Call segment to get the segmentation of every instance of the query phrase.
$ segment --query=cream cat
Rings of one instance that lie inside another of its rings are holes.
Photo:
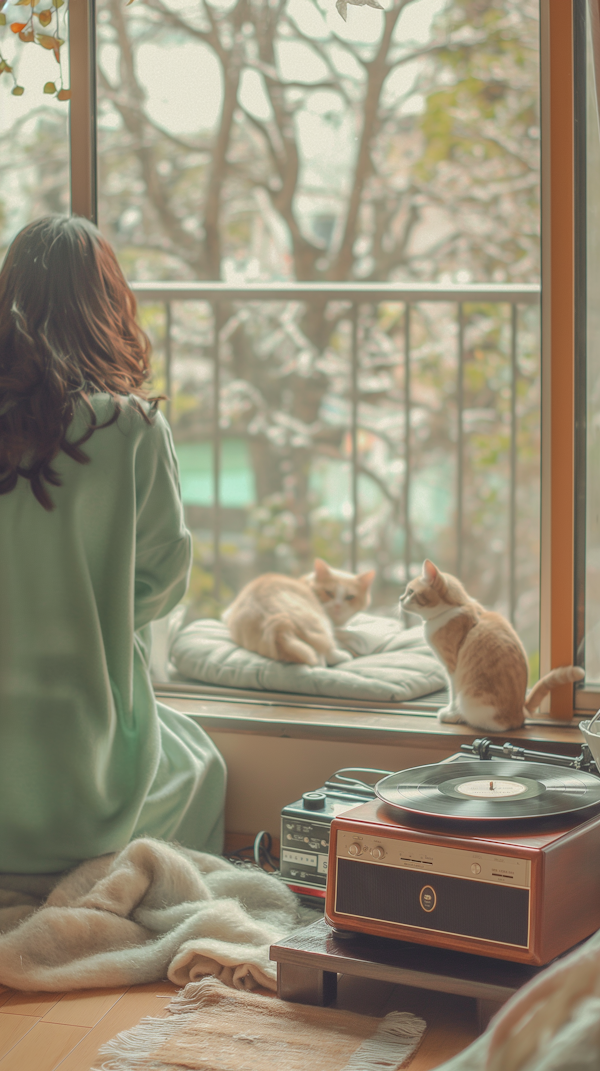
[[[524,648],[514,629],[500,614],[486,610],[468,595],[459,580],[448,574],[442,574],[431,561],[425,559],[422,576],[409,582],[400,603],[403,608],[422,617],[425,622],[425,638],[448,673],[451,702],[437,713],[441,722],[463,722],[488,731],[503,731],[520,727],[528,714],[538,708],[544,698],[554,687],[584,678],[584,671],[579,667],[571,666],[554,669],[538,682],[527,696],[528,665]]]
[[[356,575],[333,569],[320,559],[316,559],[313,572],[297,580],[280,574],[263,574],[245,586],[223,616],[234,642],[247,649],[276,660],[311,665],[331,665],[350,660],[352,655],[336,646],[334,626],[343,626],[355,613],[369,606],[371,585],[375,575],[374,570]]]

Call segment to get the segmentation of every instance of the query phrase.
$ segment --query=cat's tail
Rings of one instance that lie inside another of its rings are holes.
[[[333,645],[331,637],[324,627],[321,633],[316,628],[308,629],[303,629],[304,639],[299,636],[293,621],[285,614],[274,615],[263,630],[263,639],[271,651],[270,657],[281,661],[314,666],[321,664],[322,660],[319,655],[326,654]]]
[[[531,690],[527,697],[524,705],[526,713],[531,713],[538,709],[545,697],[555,688],[561,685],[571,683],[584,678],[586,672],[580,667],[571,665],[557,668],[551,671],[538,681]]]

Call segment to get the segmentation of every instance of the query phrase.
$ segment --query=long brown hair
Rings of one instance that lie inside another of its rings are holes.
[[[136,301],[122,273],[113,250],[93,224],[81,217],[47,216],[26,226],[13,240],[0,273],[0,495],[13,491],[20,476],[30,481],[32,492],[46,510],[54,509],[46,484],[58,486],[62,483],[51,463],[61,450],[82,464],[90,460],[80,446],[96,431],[115,422],[121,409],[120,396],[131,394],[144,399],[148,392],[150,341],[136,322]],[[77,442],[68,442],[66,432],[80,402],[87,407],[90,427]],[[99,426],[89,396],[98,392],[111,394],[115,407],[112,417]],[[143,416],[148,419],[142,406],[135,402]]]

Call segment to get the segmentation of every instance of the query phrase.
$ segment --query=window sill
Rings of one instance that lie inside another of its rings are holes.
[[[155,684],[156,697],[173,708],[194,717],[203,728],[209,731],[303,739],[384,744],[437,750],[470,742],[486,734],[464,725],[441,724],[435,714],[440,703],[427,698],[396,705],[390,710],[366,704],[359,706],[316,699],[299,700],[294,697],[267,696],[235,698],[230,695],[218,695],[216,690],[193,690],[166,684]],[[557,748],[569,754],[579,754],[582,742],[576,717],[571,723],[539,719],[521,729],[497,736],[536,750],[551,751]]]

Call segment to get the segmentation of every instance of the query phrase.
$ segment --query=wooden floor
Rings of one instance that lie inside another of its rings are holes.
[[[169,982],[138,986],[80,991],[69,993],[19,993],[0,987],[0,1071],[88,1071],[99,1064],[97,1057],[98,1048],[117,1034],[136,1025],[143,1017],[161,1015],[177,989]]]
[[[99,1066],[98,1048],[117,1034],[136,1025],[143,1017],[162,1015],[176,988],[166,982],[140,986],[82,991],[63,994],[35,993],[19,993],[0,987],[0,1071],[86,1071]],[[428,1021],[428,1030],[420,1049],[410,1064],[410,1071],[430,1071],[468,1045],[477,1035],[475,1002],[469,999],[347,977],[339,979],[337,1006],[378,1017],[394,1009],[414,1012]]]

